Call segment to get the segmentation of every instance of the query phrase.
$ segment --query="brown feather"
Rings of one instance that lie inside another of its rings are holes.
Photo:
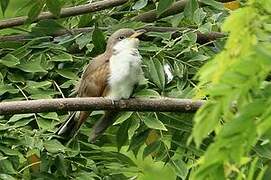
[[[81,97],[95,97],[106,96],[107,93],[104,93],[108,91],[107,81],[109,74],[109,63],[110,55],[107,54],[109,53],[105,53],[101,55],[96,57],[87,67],[82,76],[79,87],[78,92],[78,96]],[[91,112],[83,111],[81,111],[79,117],[77,127],[78,130],[82,124],[86,121]]]
[[[107,85],[107,81],[109,74],[109,65],[110,53],[106,52],[101,55],[98,56],[91,61],[85,70],[79,83],[79,86],[75,89],[77,89],[77,96],[80,97],[95,97],[106,96],[106,95],[109,90],[108,86]],[[57,132],[58,135],[63,135],[68,137],[72,137],[86,120],[89,116],[91,112],[92,111],[80,111],[79,115],[78,116],[76,112],[71,113],[66,122],[61,125]]]

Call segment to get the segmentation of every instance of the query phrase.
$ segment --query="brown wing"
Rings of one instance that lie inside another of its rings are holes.
[[[103,96],[105,89],[107,92],[107,81],[109,73],[109,59],[110,57],[106,54],[102,54],[94,59],[87,67],[82,76],[78,90],[78,96],[81,97],[96,97]]]
[[[107,81],[109,73],[109,60],[110,56],[109,57],[107,53],[105,53],[97,57],[88,65],[83,74],[81,78],[79,86],[77,92],[79,97],[98,97],[103,96],[105,91],[107,91]],[[80,111],[79,118],[77,121],[76,126],[76,130],[80,128],[80,127],[86,120],[90,114],[92,112],[88,111]]]
[[[109,89],[107,83],[107,81],[109,73],[109,61],[110,57],[109,53],[105,53],[97,57],[88,65],[83,74],[80,81],[79,85],[76,89],[76,92],[79,97],[94,97],[105,96],[107,93]],[[90,114],[92,112],[88,111],[80,111],[79,116],[78,118],[77,113],[78,112],[73,112],[68,118],[61,126],[57,132],[58,135],[61,135],[66,136],[67,133],[69,137],[72,137],[86,120]]]

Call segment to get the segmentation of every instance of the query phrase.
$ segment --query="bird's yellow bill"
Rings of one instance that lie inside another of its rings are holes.
[[[143,30],[139,30],[137,31],[128,38],[136,38],[146,32],[146,31],[142,29]]]

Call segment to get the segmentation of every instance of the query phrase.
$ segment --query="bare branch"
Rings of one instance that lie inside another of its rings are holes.
[[[165,17],[179,13],[183,11],[185,6],[187,2],[187,0],[181,0],[171,4],[173,5],[169,8],[163,13],[158,17],[158,15],[157,10],[151,10],[147,12],[140,14],[134,17],[133,20],[145,22],[147,22],[149,23],[161,18]]]
[[[188,28],[183,28],[165,27],[146,26],[143,28],[149,32],[174,32],[172,38],[177,38],[181,35],[180,34],[179,32]],[[201,44],[204,43],[215,40],[217,39],[225,36],[224,33],[218,32],[212,32],[204,34],[203,34],[199,32],[197,34],[197,42]],[[90,32],[95,28],[89,27],[84,27],[86,28],[81,28],[66,30],[61,30],[57,31],[50,36],[54,37],[64,35],[69,33],[76,34],[88,32]],[[19,35],[0,36],[0,42],[8,41],[12,41],[23,42],[27,40],[27,39],[31,39],[31,36],[28,34],[17,34]],[[109,28],[101,27],[99,28],[103,30],[105,30]],[[143,36],[143,41],[145,37],[146,41],[148,38]]]
[[[204,101],[201,100],[197,101],[189,99],[176,99],[170,98],[148,99],[133,99],[114,101],[114,104],[111,99],[102,98],[96,97],[91,98],[76,98],[54,99],[46,99],[36,100],[22,101],[0,102],[0,115],[13,114],[35,113],[42,112],[70,111],[75,111],[82,110],[80,111],[95,110],[108,110],[131,111],[149,111],[172,112],[195,112],[199,107],[203,105]]]
[[[138,15],[133,18],[134,20],[144,22],[150,23],[162,18],[177,14],[183,12],[184,9],[187,2],[187,0],[179,0],[171,5],[166,11],[159,16],[158,15],[157,10],[155,9],[149,11]],[[223,2],[221,3],[236,1],[234,0],[217,0],[219,2]],[[198,0],[200,4],[201,5],[202,5],[201,0]]]
[[[98,11],[117,6],[121,5],[129,1],[127,0],[102,0],[104,1],[100,1],[84,5],[82,5],[74,7],[64,8],[62,9],[60,14],[60,18],[63,18],[73,16],[80,15],[84,14]],[[22,25],[26,22],[27,18],[27,16],[24,16],[20,17],[12,18],[0,21],[0,29]],[[52,13],[48,12],[44,12],[40,14],[35,21],[37,21],[47,19],[52,19],[57,18]]]

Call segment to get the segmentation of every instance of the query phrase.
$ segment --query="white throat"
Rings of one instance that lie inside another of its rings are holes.
[[[125,49],[129,50],[130,49],[136,49],[138,48],[139,40],[135,38],[127,38],[123,40],[114,45],[113,50],[118,52],[121,51],[125,50]]]
[[[129,98],[133,91],[135,85],[139,82],[141,77],[143,76],[143,72],[141,68],[141,57],[137,49],[138,44],[138,40],[136,39],[125,39],[116,44],[113,49],[114,49],[113,55],[110,59],[110,75],[108,79],[108,82],[110,87],[110,91],[108,95],[108,97],[116,100]]]

